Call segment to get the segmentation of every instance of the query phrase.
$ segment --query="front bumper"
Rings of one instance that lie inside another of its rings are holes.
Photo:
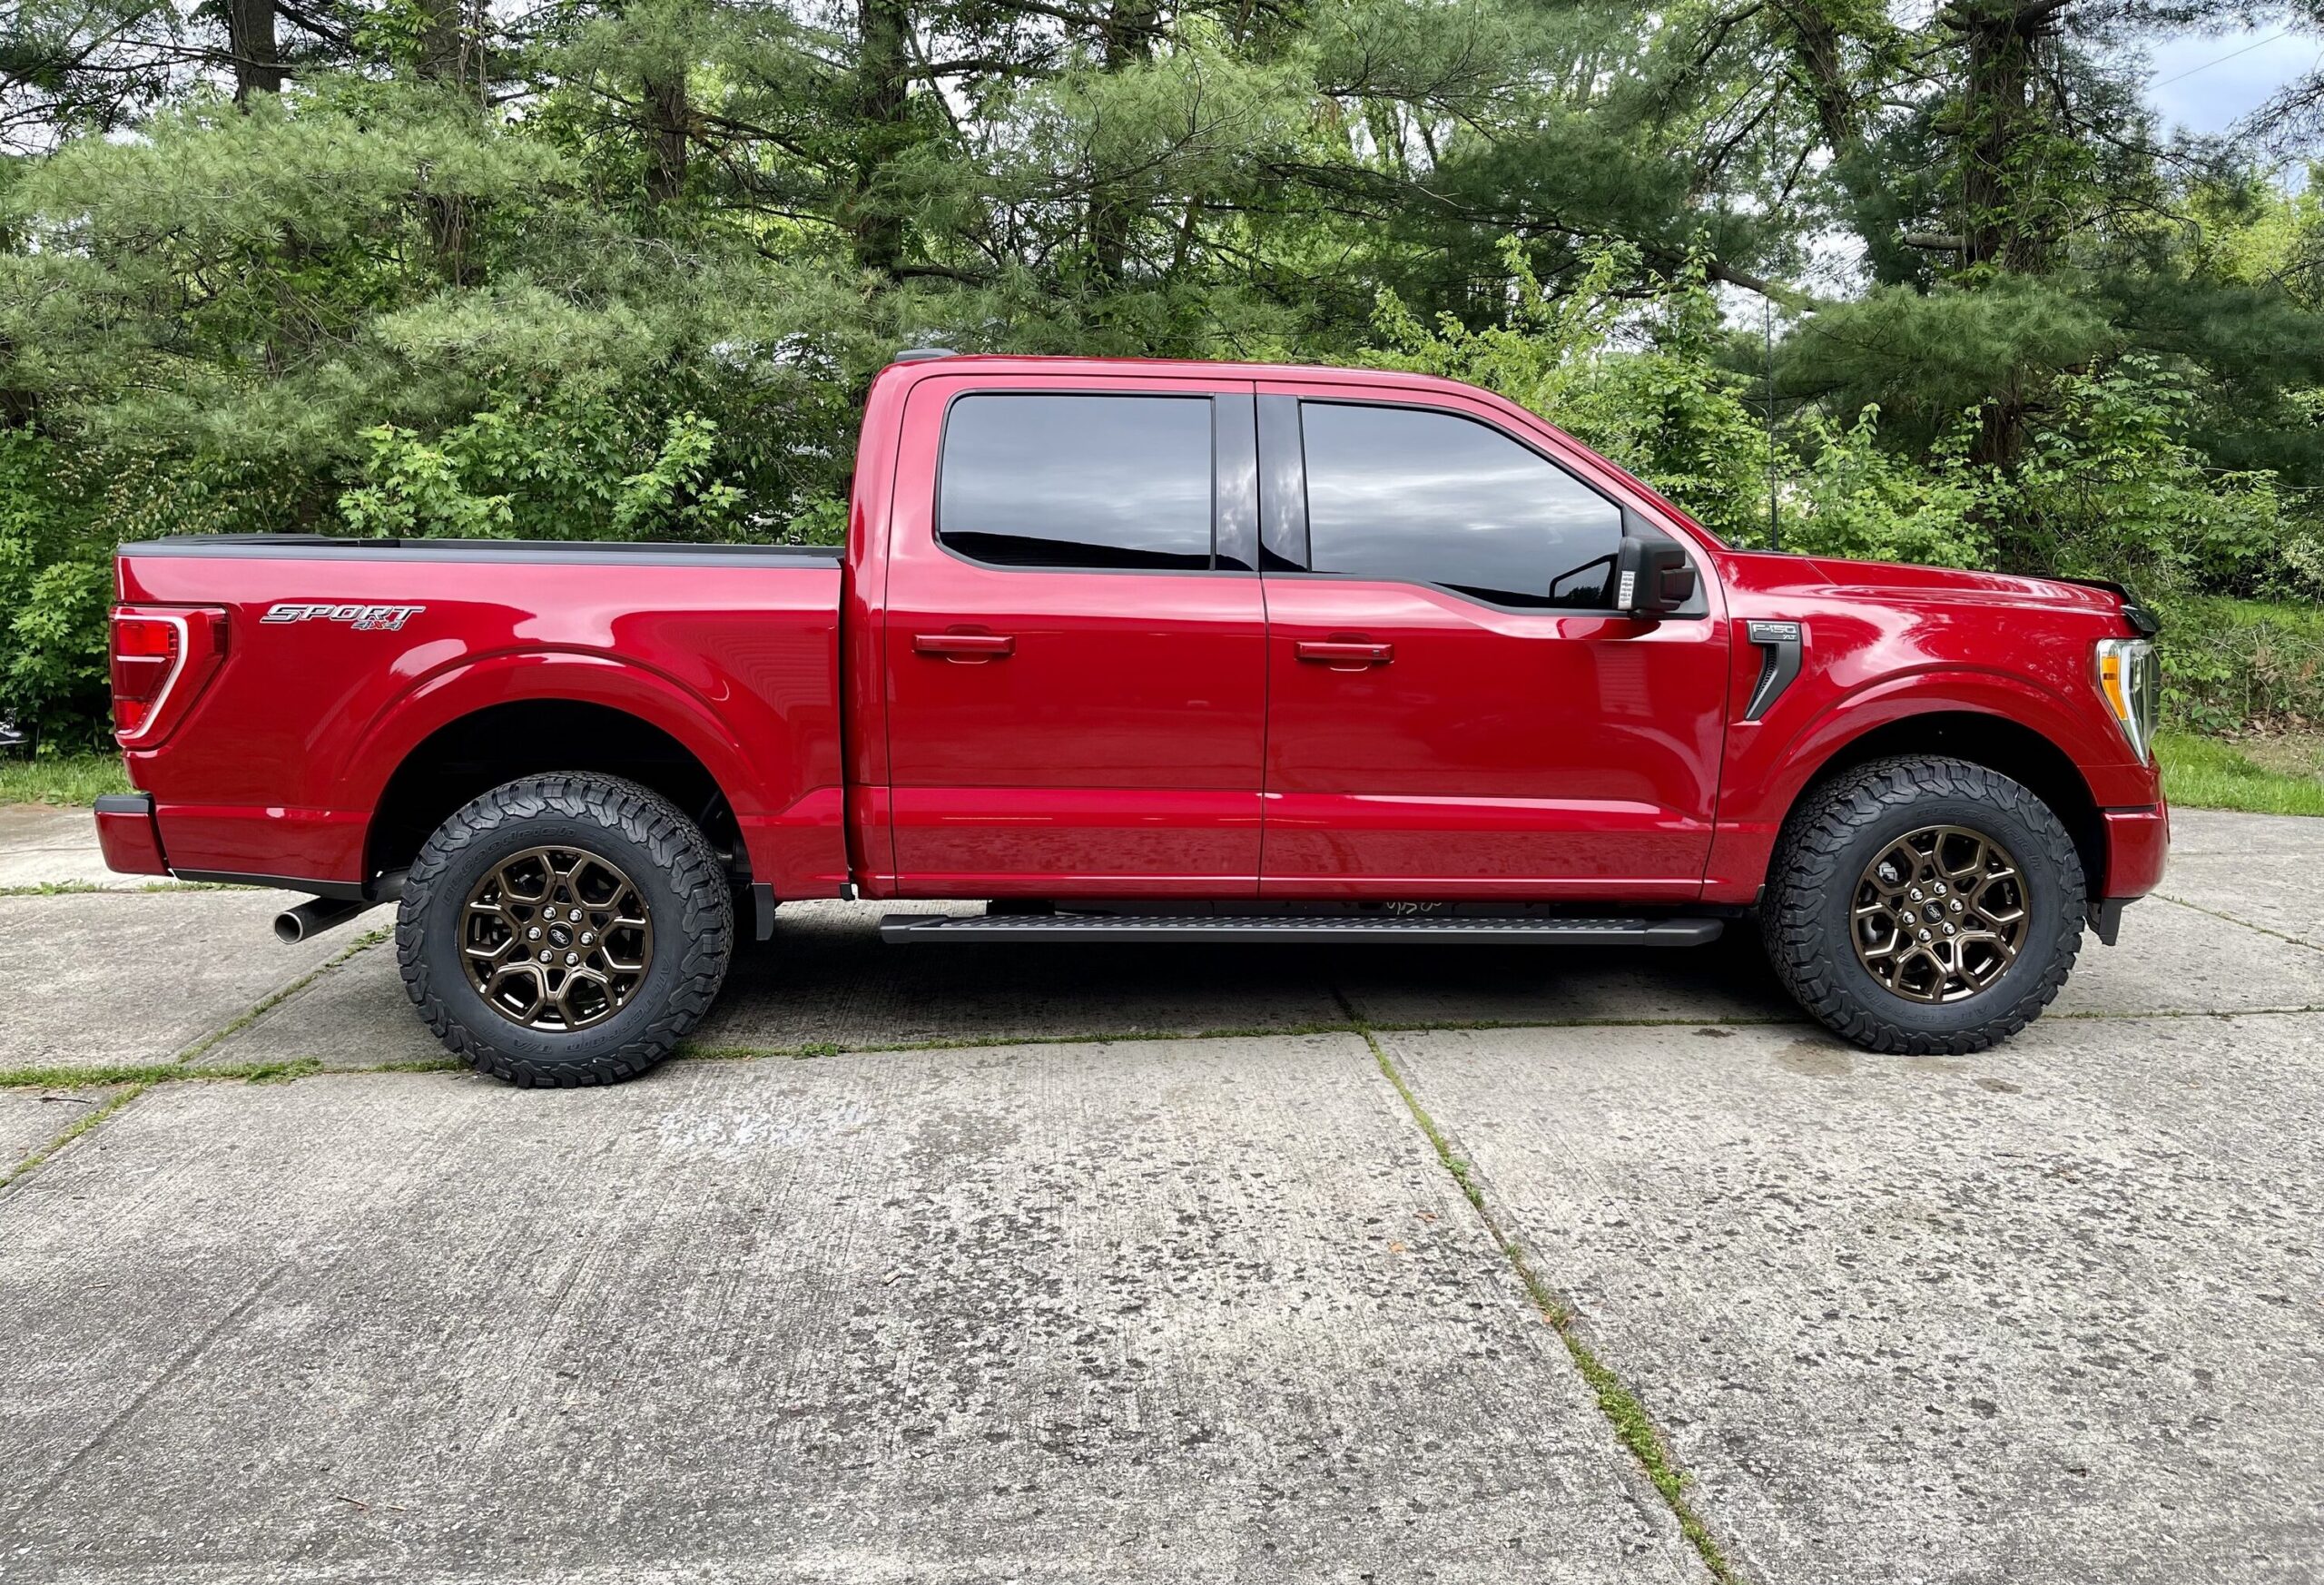
[[[2116,943],[2122,911],[2129,903],[2152,891],[2160,883],[2165,869],[2169,842],[2169,814],[2167,806],[2160,802],[2145,808],[2101,811],[2106,836],[2106,874],[2101,892],[2088,901],[2088,920],[2103,944],[2111,947]]]
[[[168,875],[151,795],[143,793],[103,794],[95,801],[94,816],[100,847],[107,867],[115,872],[149,875]]]
[[[2168,807],[2161,802],[2145,808],[2102,811],[2105,826],[2107,861],[2103,897],[2126,900],[2147,894],[2159,885],[2164,873],[2170,834]]]

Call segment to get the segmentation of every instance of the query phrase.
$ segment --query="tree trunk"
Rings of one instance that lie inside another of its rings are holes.
[[[1089,202],[1090,252],[1098,273],[1108,283],[1119,283],[1127,264],[1138,209],[1129,196],[1098,172]],[[1152,27],[1157,14],[1157,0],[1116,0],[1099,34],[1106,72],[1117,74],[1150,59]]]
[[[485,0],[421,0],[424,19],[419,40],[419,74],[422,78],[458,88],[482,100],[485,69],[482,42]]]
[[[905,236],[902,219],[878,190],[884,168],[903,151],[909,141],[909,0],[859,0],[861,50],[856,74],[855,112],[859,124],[853,189],[847,209],[848,225],[857,268],[891,282],[896,278],[903,260]]]
[[[485,83],[482,25],[487,0],[421,0],[424,10],[418,69],[422,79],[448,86],[482,108]],[[470,219],[468,201],[458,194],[429,193],[422,201],[432,248],[440,274],[453,286],[465,285],[470,274],[467,251]]]
[[[279,93],[284,81],[277,41],[277,15],[274,0],[228,0],[229,41],[233,58],[236,104],[246,108],[251,93],[261,92]]]
[[[648,141],[648,163],[645,186],[649,202],[657,209],[676,200],[684,191],[688,165],[690,111],[687,77],[682,68],[671,77],[645,76],[643,84]]]
[[[1965,253],[1969,265],[1991,264],[2017,272],[2041,273],[2052,264],[2054,240],[2032,186],[2039,179],[2028,144],[2045,130],[2034,101],[2035,46],[2053,30],[2063,0],[1955,0],[1945,23],[1962,34],[1965,50],[1963,192]]]
[[[1940,19],[1959,35],[1965,54],[1962,102],[1956,133],[1963,141],[1960,241],[1965,266],[2026,274],[2044,274],[2055,262],[2057,236],[2042,193],[2038,142],[2049,130],[2035,102],[2035,52],[2040,40],[2055,31],[2057,15],[2072,0],[1955,0]],[[1975,461],[2006,469],[2023,455],[2030,414],[2025,401],[2014,389],[1996,394],[1984,407],[1972,456]]]

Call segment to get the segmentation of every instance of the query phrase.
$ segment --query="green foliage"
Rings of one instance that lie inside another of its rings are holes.
[[[428,0],[273,11],[278,65],[231,45],[224,7],[23,0],[0,52],[0,708],[59,746],[102,733],[101,616],[112,546],[162,533],[294,529],[350,534],[841,540],[862,390],[896,347],[1380,363],[1471,379],[1540,412],[1632,470],[1735,545],[1782,544],[1814,553],[2126,577],[2169,598],[2324,599],[2324,201],[2280,181],[2256,145],[2163,146],[2139,102],[2136,26],[2227,17],[2230,0],[1971,0],[1910,8],[1868,0],[1697,0],[1649,9],[1597,0],[1318,0],[1288,9],[1239,1],[865,0],[841,12],[718,0],[578,0],[519,14]],[[2274,630],[2248,652],[2185,652],[2184,705],[2220,720],[2311,712]],[[1739,323],[1784,306],[1772,376]]]
[[[2324,596],[2324,583],[2313,579],[2319,524],[2295,524],[2272,475],[2219,472],[2206,468],[2200,454],[2182,438],[2196,399],[2185,382],[2151,358],[2132,354],[2094,373],[2063,377],[2056,386],[2057,417],[2036,436],[2020,468],[1996,487],[1996,505],[2004,520],[2004,558],[2030,570],[2122,578],[2157,594],[2194,590],[2311,598]]]
[[[371,448],[360,486],[340,495],[339,508],[350,530],[365,535],[564,539],[621,538],[697,539],[734,537],[744,522],[746,493],[718,475],[718,428],[692,410],[668,418],[658,446],[644,445],[643,416],[606,399],[533,410],[497,407],[428,442],[412,430],[382,425],[365,432]]]
[[[1808,416],[1799,438],[1807,453],[1794,473],[1782,518],[1785,546],[1814,555],[1955,567],[1989,566],[1995,557],[1984,519],[1989,507],[1983,477],[1965,465],[1955,448],[1940,452],[1933,467],[1919,467],[1878,445],[1879,408],[1869,405],[1845,428],[1818,415]]]
[[[2324,724],[2324,606],[2313,602],[2261,602],[2192,596],[2157,602],[2162,618],[2165,719],[2205,732],[2232,732],[2259,726]]]
[[[88,509],[61,471],[52,444],[21,431],[0,431],[0,713],[32,731],[37,749],[52,754],[94,739],[106,706],[104,626],[111,594],[111,560],[79,530]]]
[[[1489,389],[1546,418],[1678,502],[1715,532],[1738,544],[1761,543],[1765,537],[1768,444],[1765,422],[1746,405],[1747,382],[1719,368],[1711,356],[1721,340],[1717,308],[1697,265],[1671,280],[1649,279],[1639,291],[1640,262],[1634,251],[1609,247],[1594,253],[1566,296],[1546,294],[1521,244],[1511,239],[1502,249],[1510,309],[1502,321],[1473,330],[1448,313],[1425,326],[1392,290],[1381,293],[1374,324],[1385,346],[1365,360],[1460,379]]]
[[[340,497],[340,512],[353,532],[374,537],[435,535],[460,537],[505,537],[512,517],[508,495],[480,495],[468,486],[449,447],[425,445],[413,431],[382,424],[363,432],[372,448],[366,469],[368,483]]]

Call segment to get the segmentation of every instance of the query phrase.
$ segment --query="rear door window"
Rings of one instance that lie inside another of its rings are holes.
[[[1610,610],[1622,528],[1620,507],[1544,458],[1488,424],[1448,412],[1404,408],[1307,401],[1301,405],[1311,570],[1351,577],[1433,585],[1496,605]]]
[[[940,466],[937,529],[940,543],[965,557],[999,566],[1050,568],[1202,570],[1214,566],[1213,402],[1206,397],[979,392],[955,399],[947,413]]]

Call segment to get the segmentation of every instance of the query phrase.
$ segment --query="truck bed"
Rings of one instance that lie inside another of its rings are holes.
[[[753,877],[790,895],[832,893],[847,878],[840,746],[839,614],[843,572],[837,546],[358,538],[253,534],[163,539],[122,546],[118,579],[124,606],[199,607],[222,615],[222,654],[206,677],[192,666],[172,684],[151,733],[124,744],[133,782],[153,797],[154,826],[170,871],[180,875],[263,879],[333,895],[368,889],[409,857],[412,829],[450,812],[432,806],[460,792],[457,769],[418,789],[397,774],[419,746],[498,777],[513,754],[555,769],[558,743],[519,744],[495,733],[492,711],[545,698],[575,702],[558,720],[568,733],[636,733],[705,772],[718,804],[707,816],[742,845]]]

